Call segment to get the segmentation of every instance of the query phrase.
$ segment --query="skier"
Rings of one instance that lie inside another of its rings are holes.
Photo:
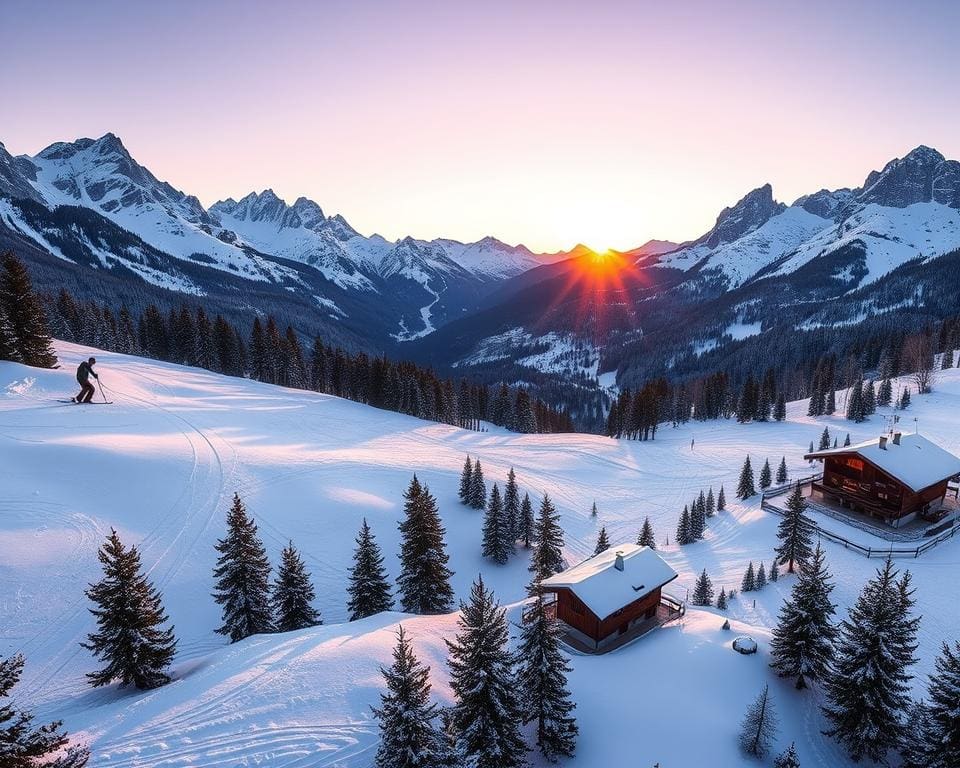
[[[95,391],[94,387],[89,381],[90,374],[97,379],[99,378],[93,367],[96,362],[96,358],[92,357],[88,361],[83,361],[78,368],[76,376],[78,382],[81,386],[81,391],[73,400],[77,403],[89,403]]]

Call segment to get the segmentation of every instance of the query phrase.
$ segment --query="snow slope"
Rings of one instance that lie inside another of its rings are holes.
[[[824,426],[857,442],[880,433],[880,415],[861,425],[805,417],[805,403],[790,404],[788,422],[744,425],[721,422],[662,429],[653,443],[618,441],[591,435],[517,435],[500,431],[470,432],[377,410],[329,396],[288,390],[133,357],[96,352],[102,379],[115,405],[83,408],[53,402],[74,390],[72,367],[90,350],[60,343],[61,370],[48,372],[0,362],[0,614],[0,655],[22,650],[28,663],[18,695],[45,717],[62,717],[68,729],[91,743],[94,766],[369,766],[377,737],[368,706],[377,702],[378,665],[387,661],[396,623],[403,620],[433,672],[436,699],[449,702],[442,638],[455,631],[455,616],[411,617],[389,614],[345,625],[346,573],[360,519],[366,516],[385,552],[388,572],[395,579],[401,495],[414,471],[432,487],[445,522],[456,593],[462,598],[479,572],[517,616],[527,577],[525,552],[500,568],[480,558],[481,515],[457,503],[458,477],[465,453],[481,457],[488,482],[503,482],[511,465],[531,498],[548,490],[562,517],[569,563],[590,555],[602,524],[614,543],[632,541],[649,514],[666,561],[681,575],[666,590],[682,599],[703,567],[719,587],[737,587],[748,560],[770,562],[777,522],[754,501],[736,504],[732,494],[745,452],[757,465],[785,456],[794,478],[811,472],[802,455]],[[734,633],[721,632],[715,611],[691,609],[685,620],[604,657],[574,657],[571,683],[582,733],[574,768],[608,765],[739,765],[735,736],[741,713],[765,682],[770,682],[782,720],[779,748],[796,739],[803,766],[847,766],[845,758],[822,735],[815,693],[798,694],[766,669],[769,630],[792,581],[787,577],[731,607]],[[112,526],[138,547],[180,636],[173,684],[149,693],[88,689],[83,677],[96,663],[77,643],[93,627],[82,588],[99,575],[95,549]],[[286,635],[256,637],[232,646],[213,632],[220,615],[210,595],[216,542],[233,492],[245,498],[274,561],[289,538],[304,552],[327,626]],[[951,540],[916,559],[899,563],[914,573],[921,624],[919,674],[930,672],[939,642],[957,635],[960,619],[952,593],[960,540]],[[916,398],[903,423],[917,416],[922,433],[960,454],[960,372],[946,371],[933,394]],[[671,544],[679,510],[704,487],[725,485],[729,509],[710,521],[705,541],[680,549]],[[827,543],[841,616],[879,563]],[[761,644],[758,656],[741,657],[728,648],[737,633],[750,633]]]

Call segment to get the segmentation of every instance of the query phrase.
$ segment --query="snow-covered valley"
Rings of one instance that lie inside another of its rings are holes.
[[[450,702],[444,641],[456,631],[456,615],[424,617],[390,613],[346,624],[347,571],[360,522],[366,517],[386,556],[387,571],[396,578],[402,493],[414,472],[429,485],[439,502],[457,597],[464,598],[480,573],[517,621],[529,576],[525,551],[500,567],[481,557],[481,514],[458,503],[457,485],[465,454],[482,459],[488,483],[503,483],[511,466],[533,500],[548,491],[560,514],[569,564],[591,555],[601,525],[614,544],[634,541],[645,516],[650,516],[662,554],[680,576],[666,591],[683,600],[704,567],[718,588],[738,588],[747,562],[771,562],[777,519],[759,507],[759,496],[740,504],[732,494],[744,455],[776,465],[784,455],[792,478],[811,474],[802,455],[824,428],[857,442],[880,434],[882,414],[863,424],[806,416],[806,402],[791,403],[785,423],[693,422],[677,429],[662,428],[651,442],[620,441],[586,434],[518,435],[499,430],[473,432],[423,421],[328,396],[280,388],[133,357],[96,351],[103,383],[114,405],[82,408],[56,402],[76,389],[71,370],[90,350],[61,342],[57,351],[65,370],[49,371],[0,362],[0,656],[22,651],[28,662],[16,696],[45,719],[60,718],[74,737],[91,745],[93,766],[369,766],[378,732],[371,714],[400,621],[431,668],[435,699]],[[606,656],[573,656],[570,682],[581,734],[573,767],[613,764],[680,766],[742,764],[736,736],[742,712],[768,682],[781,720],[776,752],[795,741],[803,766],[847,766],[842,750],[823,736],[818,691],[797,692],[769,670],[769,634],[794,577],[785,577],[730,604],[731,632],[722,632],[723,611],[691,608],[683,619]],[[95,551],[112,527],[137,547],[180,638],[171,684],[147,693],[90,688],[84,677],[97,663],[79,644],[94,627],[83,589],[100,575]],[[224,533],[224,516],[236,491],[255,517],[272,561],[292,538],[311,571],[325,625],[293,633],[252,637],[233,645],[215,632],[221,612],[211,597],[214,544]],[[897,561],[913,573],[920,627],[915,692],[920,693],[941,642],[956,637],[960,616],[953,597],[960,539],[952,539],[913,560]],[[951,452],[960,453],[960,372],[945,371],[932,394],[916,398],[904,420]],[[679,512],[700,490],[726,488],[728,508],[710,520],[704,541],[680,548],[672,543]],[[880,563],[825,542],[841,618]],[[750,633],[761,645],[757,656],[742,657],[729,649],[732,637]]]

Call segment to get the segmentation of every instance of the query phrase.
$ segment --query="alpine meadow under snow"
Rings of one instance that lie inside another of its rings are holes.
[[[685,616],[607,655],[571,653],[569,684],[579,735],[571,768],[605,765],[677,766],[746,764],[738,739],[742,715],[767,685],[780,723],[769,751],[776,757],[794,744],[801,766],[852,766],[840,745],[824,736],[823,687],[799,691],[769,668],[771,629],[798,576],[784,572],[758,591],[739,593],[747,563],[770,571],[780,518],[761,508],[759,496],[737,501],[738,475],[748,454],[755,472],[784,460],[791,480],[815,471],[802,457],[824,430],[856,443],[880,436],[887,407],[860,424],[834,416],[808,417],[806,400],[787,404],[787,420],[742,424],[727,420],[662,425],[653,441],[618,440],[590,434],[518,435],[490,426],[483,433],[432,423],[338,398],[60,342],[56,349],[63,371],[0,362],[0,658],[21,652],[27,661],[14,700],[44,722],[61,719],[73,742],[90,745],[92,766],[372,766],[380,735],[371,708],[378,705],[401,623],[420,661],[429,665],[433,701],[453,704],[446,645],[459,631],[457,614],[418,616],[387,612],[348,623],[348,576],[357,534],[365,518],[380,547],[391,587],[397,578],[403,496],[414,473],[438,500],[456,600],[467,600],[478,574],[507,609],[514,648],[527,595],[529,554],[520,545],[504,566],[480,556],[484,514],[459,502],[458,488],[465,455],[481,460],[488,489],[515,470],[520,496],[549,494],[560,516],[566,560],[571,566],[592,555],[602,527],[612,546],[634,542],[649,517],[659,553],[679,575],[664,591],[687,601],[704,569],[716,591],[738,591],[726,610],[688,606]],[[143,571],[160,594],[178,640],[169,684],[149,691],[90,686],[85,676],[99,668],[96,658],[80,645],[96,627],[84,590],[102,577],[96,553],[112,530],[140,552]],[[286,633],[255,635],[233,644],[217,633],[222,613],[213,598],[213,571],[235,493],[257,524],[275,575],[284,549],[293,540],[312,578],[322,625]],[[919,627],[911,694],[923,697],[942,643],[954,641],[960,621],[954,592],[960,540],[954,536],[915,559],[897,559],[894,566],[912,573]],[[960,454],[960,371],[942,370],[932,393],[914,397],[900,424]],[[883,563],[824,539],[838,619],[846,617],[863,587]],[[702,540],[682,546],[673,543],[679,513],[699,492],[724,487],[726,506],[707,519]],[[55,402],[74,393],[73,368],[93,353],[111,406],[81,408]],[[835,519],[817,520],[824,528],[875,549],[890,543]],[[747,634],[760,646],[755,656],[735,653],[730,641]]]

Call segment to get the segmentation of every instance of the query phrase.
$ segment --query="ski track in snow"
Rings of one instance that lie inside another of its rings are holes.
[[[464,598],[479,571],[516,619],[528,577],[525,551],[500,568],[479,557],[482,514],[459,505],[456,494],[464,453],[481,459],[488,485],[503,483],[510,466],[535,504],[547,490],[561,515],[569,563],[591,555],[601,524],[615,543],[634,541],[645,516],[650,516],[661,552],[680,575],[666,590],[683,599],[704,566],[717,587],[736,588],[748,561],[770,563],[778,519],[759,509],[758,497],[744,504],[734,499],[737,475],[748,450],[758,473],[766,457],[774,468],[784,455],[793,478],[813,471],[801,456],[824,427],[855,442],[879,434],[881,417],[857,426],[837,417],[808,419],[804,403],[790,404],[785,424],[696,423],[658,430],[656,440],[643,443],[583,435],[518,436],[495,428],[483,433],[464,431],[340,400],[115,354],[95,352],[114,406],[88,409],[47,404],[73,390],[72,363],[89,355],[85,348],[59,343],[63,371],[40,371],[0,362],[0,460],[9,471],[0,490],[0,656],[22,650],[28,662],[17,696],[34,707],[41,722],[56,717],[94,749],[91,766],[369,766],[378,740],[370,709],[382,685],[378,666],[388,663],[397,623],[402,620],[432,673],[436,701],[450,702],[443,640],[455,631],[455,615],[419,618],[390,613],[345,625],[346,575],[361,517],[368,518],[395,579],[402,493],[414,471],[432,487],[444,520],[456,594]],[[685,619],[605,657],[573,656],[571,682],[582,734],[572,768],[609,764],[740,764],[734,736],[744,707],[768,681],[782,720],[777,750],[796,740],[804,766],[847,767],[846,757],[824,736],[817,691],[799,694],[767,670],[769,630],[793,581],[786,575],[763,591],[738,597],[728,612],[735,632],[720,633],[717,611],[691,608]],[[147,693],[88,688],[84,677],[97,663],[78,643],[94,628],[83,589],[100,575],[95,551],[112,525],[136,546],[176,628],[179,642],[172,684]],[[221,615],[211,596],[214,543],[223,533],[223,516],[238,491],[254,516],[272,561],[291,538],[309,565],[326,625],[297,633],[256,637],[234,645],[215,633]],[[897,565],[913,571],[921,620],[917,685],[922,685],[941,640],[956,636],[960,618],[950,591],[960,562],[960,538]],[[932,395],[916,398],[902,425],[918,417],[921,430],[951,451],[960,451],[960,370],[945,372]],[[723,484],[729,508],[708,520],[705,541],[682,548],[671,545],[680,509],[710,485],[716,495]],[[826,543],[841,618],[880,563]],[[741,631],[757,637],[762,651],[749,659],[730,652],[728,642]],[[659,737],[641,745],[633,738],[640,723]],[[691,715],[702,725],[703,739],[687,739]]]

